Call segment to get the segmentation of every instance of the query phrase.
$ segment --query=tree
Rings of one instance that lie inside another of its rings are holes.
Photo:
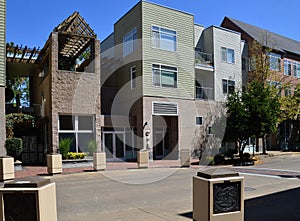
[[[272,134],[276,132],[279,119],[280,109],[280,104],[277,95],[276,91],[273,90],[270,85],[264,85],[264,82],[259,82],[255,80],[248,84],[248,90],[245,94],[244,101],[250,114],[250,123],[251,135],[256,137],[257,142],[261,138],[263,138],[263,154],[266,154],[266,148],[265,139],[266,135]]]
[[[227,113],[227,121],[226,138],[236,143],[241,157],[247,142],[248,138],[254,136],[258,139],[258,138],[263,137],[276,131],[280,110],[280,105],[278,99],[276,95],[269,85],[264,86],[264,82],[260,82],[255,80],[248,84],[247,90],[243,93],[237,92],[230,94],[226,103]],[[266,148],[264,144],[263,153],[266,154]]]
[[[235,92],[233,92],[228,98],[227,103],[226,101],[227,115],[225,137],[224,141],[231,141],[235,143],[238,149],[240,157],[242,158],[243,152],[246,145],[247,139],[251,136],[250,121],[250,114],[247,108],[247,104],[244,102],[245,98],[245,93]]]
[[[14,102],[18,108],[21,106],[29,106],[29,98],[30,94],[29,87],[29,77],[13,77],[15,78],[8,79],[7,82],[7,87],[11,89],[14,93]]]

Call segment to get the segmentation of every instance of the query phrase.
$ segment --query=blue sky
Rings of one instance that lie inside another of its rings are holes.
[[[7,31],[6,38],[7,42],[13,42],[18,45],[26,45],[30,47],[39,46],[42,48],[52,30],[61,22],[75,11],[79,11],[82,16],[94,30],[100,40],[106,38],[113,30],[113,24],[132,7],[140,0],[42,0],[28,0],[24,1],[14,0],[7,0]],[[195,23],[201,24],[207,27],[213,25],[219,26],[225,16],[231,17],[285,36],[300,41],[299,16],[300,0],[291,0],[284,2],[269,0],[253,0],[249,1],[233,0],[150,0],[152,2],[193,14],[195,17]]]

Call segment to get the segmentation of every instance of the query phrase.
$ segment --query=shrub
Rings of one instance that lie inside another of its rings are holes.
[[[23,150],[22,138],[9,138],[7,139],[6,140],[5,146],[7,153],[7,155],[13,157],[15,161],[16,160],[17,160],[21,154]]]
[[[90,140],[88,144],[88,148],[90,156],[91,154],[92,156],[94,152],[95,153],[97,150],[97,144],[95,140]]]
[[[235,150],[233,149],[229,149],[223,154],[227,157],[233,159],[234,157]]]
[[[214,161],[215,165],[223,164],[225,162],[225,158],[223,154],[218,154],[214,156]]]
[[[251,156],[250,155],[249,153],[245,153],[244,152],[243,157],[245,160],[249,160]]]
[[[68,153],[70,149],[71,144],[73,140],[72,138],[64,138],[60,140],[59,143],[59,148],[60,154],[61,154],[63,159],[67,159],[68,157]]]
[[[86,156],[88,155],[85,153],[80,153],[72,152],[68,152],[68,158],[71,159],[82,159]]]

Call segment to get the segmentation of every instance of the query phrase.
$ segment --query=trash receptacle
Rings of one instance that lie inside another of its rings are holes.
[[[50,181],[50,179],[46,179],[39,177],[30,177],[22,179],[17,179],[13,181],[5,183],[3,187],[0,188],[1,220],[8,221],[8,220],[21,221],[27,220],[34,221],[57,221],[56,194],[56,190],[55,183]]]
[[[244,178],[233,172],[222,169],[210,169],[205,171],[199,171],[196,176],[193,177],[193,220],[198,221],[244,221]]]

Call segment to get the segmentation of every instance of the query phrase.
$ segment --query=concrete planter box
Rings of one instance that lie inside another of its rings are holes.
[[[181,150],[180,151],[181,156],[180,159],[180,165],[183,167],[190,167],[190,155],[191,157],[190,150],[188,149],[183,149]]]
[[[28,178],[18,179],[14,181],[5,183],[3,188],[0,189],[0,220],[23,220],[46,221],[57,221],[56,189],[55,183],[50,181],[50,179],[46,179],[38,177],[26,177]]]
[[[3,156],[5,157],[0,157],[0,181],[4,181],[14,179],[14,158],[7,156]]]
[[[106,153],[104,152],[95,152],[97,153],[93,153],[93,166],[94,170],[98,171],[101,170],[105,170],[106,168]]]
[[[138,167],[141,168],[148,168],[149,166],[149,152],[146,150],[142,150],[138,151],[137,155],[137,159]]]
[[[47,163],[48,173],[51,174],[58,174],[62,173],[62,155],[60,154],[48,154],[47,157]]]

